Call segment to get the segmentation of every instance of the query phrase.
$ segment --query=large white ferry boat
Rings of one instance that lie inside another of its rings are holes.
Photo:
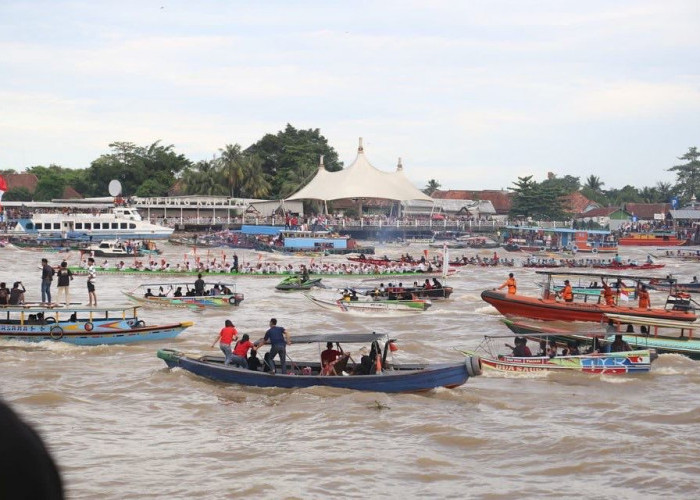
[[[144,221],[136,209],[129,207],[114,207],[108,212],[95,214],[85,213],[64,214],[60,213],[36,213],[29,219],[19,219],[13,230],[9,234],[33,236],[42,239],[82,240],[127,239],[168,239],[175,229]]]

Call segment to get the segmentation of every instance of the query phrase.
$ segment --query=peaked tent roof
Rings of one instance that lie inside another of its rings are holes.
[[[335,172],[330,172],[326,170],[321,159],[318,172],[309,183],[286,200],[315,199],[327,201],[350,198],[379,198],[402,201],[411,200],[418,200],[433,201],[430,197],[411,184],[404,174],[400,159],[396,172],[387,172],[376,169],[365,157],[361,137],[356,159],[348,168]]]

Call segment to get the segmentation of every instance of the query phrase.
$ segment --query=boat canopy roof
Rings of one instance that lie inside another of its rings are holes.
[[[560,228],[549,228],[525,226],[509,226],[504,227],[507,229],[535,232],[562,233],[571,234],[580,232],[584,232],[589,234],[600,235],[609,235],[611,231],[607,230],[598,230],[582,229]]]
[[[651,326],[656,327],[689,330],[699,328],[700,324],[697,320],[693,322],[649,318],[619,314],[605,313],[604,317],[615,322],[623,324],[629,324],[643,326]]]
[[[194,287],[194,281],[189,281],[185,282],[183,281],[181,282],[173,282],[151,283],[138,284],[136,288],[148,288],[162,286],[173,286],[171,287],[180,286],[185,286]],[[217,285],[222,286],[226,286],[232,289],[236,287],[236,283],[227,283],[220,281],[206,281],[205,279],[204,284],[207,286],[212,286]]]
[[[340,343],[370,343],[376,340],[383,340],[388,338],[387,334],[373,332],[371,333],[345,333],[323,334],[297,335],[290,336],[292,344],[311,343],[323,343],[327,342]]]
[[[580,276],[605,277],[615,279],[627,279],[637,281],[646,281],[655,280],[658,282],[663,282],[674,283],[678,280],[674,278],[666,277],[654,277],[634,275],[627,275],[613,274],[602,270],[599,272],[575,272],[556,270],[558,271],[547,271],[539,270],[535,273],[551,276]]]

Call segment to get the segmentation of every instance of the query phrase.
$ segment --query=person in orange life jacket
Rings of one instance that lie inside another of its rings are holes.
[[[611,287],[602,279],[602,284],[603,288],[602,295],[604,299],[606,305],[615,306],[614,293]]]
[[[504,288],[507,287],[507,293],[510,294],[516,294],[517,290],[516,280],[514,279],[514,275],[513,273],[509,273],[509,277],[508,278],[498,289],[499,290]]]
[[[213,341],[212,348],[218,340],[221,351],[225,354],[224,366],[232,363],[232,356],[231,343],[235,340],[237,340],[237,331],[231,320],[225,320],[225,325],[222,329],[214,342]]]
[[[642,285],[637,291],[638,299],[638,307],[641,309],[651,309],[650,298],[648,290],[646,285]]]
[[[565,302],[573,302],[573,293],[569,280],[565,280],[564,283],[564,287],[561,291],[557,293],[557,297],[558,296],[563,298]]]

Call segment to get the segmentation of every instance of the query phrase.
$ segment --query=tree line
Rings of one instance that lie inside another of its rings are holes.
[[[338,155],[318,129],[299,130],[288,124],[284,130],[274,134],[268,134],[244,150],[239,144],[226,144],[210,159],[193,162],[183,155],[176,152],[173,145],[164,145],[159,141],[147,146],[139,146],[130,142],[114,142],[109,145],[110,151],[96,159],[85,169],[68,168],[56,165],[27,167],[24,172],[36,175],[39,181],[33,194],[23,187],[10,189],[3,195],[5,201],[46,201],[62,197],[66,187],[70,186],[85,197],[108,196],[108,184],[113,178],[121,182],[123,195],[145,197],[166,196],[170,194],[226,196],[247,198],[282,199],[292,194],[309,181],[317,171],[320,155],[324,157],[325,168],[330,171],[342,170],[344,164],[338,160]],[[14,169],[0,171],[0,175],[18,173]]]
[[[288,197],[309,182],[316,173],[321,155],[327,171],[337,171],[343,168],[337,153],[318,129],[300,130],[287,123],[285,129],[273,134],[267,134],[246,149],[237,144],[227,144],[209,159],[193,162],[175,151],[173,145],[164,145],[157,141],[147,146],[139,146],[130,142],[114,142],[109,145],[110,151],[96,159],[85,169],[68,168],[56,165],[27,167],[25,172],[37,175],[38,183],[33,194],[23,187],[9,189],[2,198],[7,201],[46,201],[62,197],[66,187],[70,186],[85,197],[108,196],[108,184],[113,178],[121,181],[123,195],[144,197],[167,196],[171,194],[224,196],[265,199],[282,199]],[[604,189],[605,184],[598,176],[589,175],[582,184],[579,177],[568,175],[560,178],[553,175],[541,182],[534,181],[532,175],[518,178],[509,189],[513,193],[512,216],[555,220],[567,217],[562,197],[573,192],[578,192],[603,206],[620,206],[628,202],[665,203],[676,197],[681,205],[700,193],[700,153],[696,147],[691,147],[678,159],[684,162],[666,169],[676,174],[676,184],[657,182],[655,186],[638,188],[628,184],[620,189]],[[423,191],[429,195],[441,186],[437,180],[430,179]],[[10,169],[0,171],[0,174],[18,173]]]

